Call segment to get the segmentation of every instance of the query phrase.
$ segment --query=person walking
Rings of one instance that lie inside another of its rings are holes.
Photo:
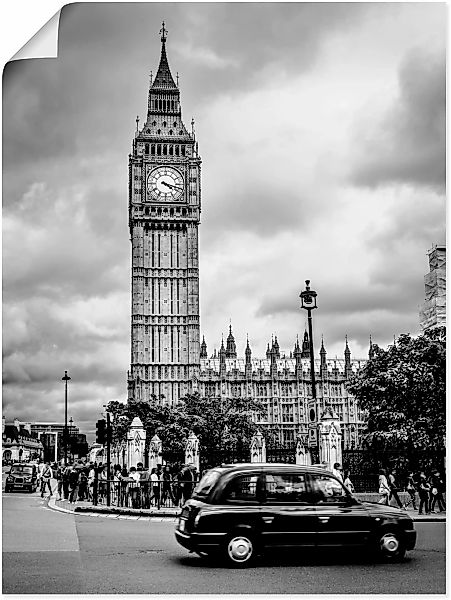
[[[435,514],[435,506],[437,502],[439,511],[440,512],[445,512],[445,502],[443,497],[444,483],[440,476],[440,472],[436,471],[432,475],[430,479],[431,491],[431,497],[430,512]]]
[[[386,477],[386,473],[384,469],[380,469],[379,474],[378,483],[379,481],[379,489],[380,499],[378,503],[387,505],[389,504],[389,500],[390,488]]]
[[[172,490],[172,477],[170,468],[167,464],[163,469],[161,480],[162,478],[162,482],[161,504],[165,503],[167,497],[169,497],[173,504],[175,505],[176,503]]]
[[[420,475],[418,487],[419,496],[420,500],[418,513],[419,515],[423,514],[423,508],[426,514],[430,514],[429,503],[430,485],[428,481],[424,472],[421,472]]]
[[[69,463],[66,465],[64,465],[62,473],[62,484],[64,500],[68,500],[69,498],[69,477],[71,470],[71,466]]]
[[[397,503],[399,508],[403,509],[404,507],[398,495],[398,486],[396,480],[396,476],[395,478],[396,472],[394,468],[389,474],[388,478],[388,482],[390,490],[388,501],[389,505],[393,497]]]
[[[133,465],[130,469],[129,478],[130,476],[129,489],[129,493],[131,501],[132,508],[138,508],[139,488],[140,474]]]
[[[414,510],[416,510],[416,497],[417,483],[414,478],[414,472],[409,472],[407,480],[406,489],[410,497],[410,499],[405,503],[404,508],[408,509],[407,508],[411,503]]]
[[[344,472],[344,484],[351,493],[354,493],[355,489],[353,484],[350,478],[350,474],[349,470]]]
[[[69,485],[69,492],[70,490],[69,501],[71,503],[75,503],[78,497],[79,477],[80,473],[79,468],[78,470],[74,464],[70,470],[68,479]]]
[[[150,500],[151,505],[153,500],[155,506],[159,507],[160,499],[160,484],[157,472],[157,468],[152,468],[150,478],[150,482],[152,490]]]
[[[332,472],[343,484],[343,470],[341,464],[337,462],[338,463],[334,463]]]
[[[60,464],[62,463],[58,463],[55,472],[55,478],[57,482],[57,500],[61,500],[62,499],[63,489],[63,475],[64,467]]]
[[[48,462],[45,462],[44,466],[41,472],[41,498],[43,498],[47,487],[49,491],[49,496],[53,495],[50,481],[52,477],[52,471],[50,466]]]

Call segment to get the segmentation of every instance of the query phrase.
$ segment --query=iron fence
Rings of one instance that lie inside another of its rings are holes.
[[[107,505],[125,508],[144,509],[156,508],[158,510],[166,508],[179,508],[191,495],[198,480],[175,480],[141,481],[137,482],[129,479],[115,480],[95,479],[92,486],[88,488],[86,500],[92,501],[94,505]],[[109,488],[109,505],[108,502],[108,486]]]

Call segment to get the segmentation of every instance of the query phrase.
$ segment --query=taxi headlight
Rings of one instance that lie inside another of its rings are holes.
[[[180,532],[184,532],[186,527],[186,520],[180,518],[178,528]]]

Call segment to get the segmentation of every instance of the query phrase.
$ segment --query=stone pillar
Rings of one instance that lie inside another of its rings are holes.
[[[340,421],[336,413],[329,408],[327,408],[321,417],[319,430],[320,440],[320,462],[327,465],[330,470],[333,468],[334,463],[342,463],[342,458],[341,441],[342,439]]]
[[[311,465],[311,458],[310,453],[308,447],[307,437],[299,434],[296,441],[296,464],[305,466]]]
[[[154,435],[150,442],[149,451],[149,468],[150,472],[154,468],[156,468],[158,464],[162,465],[162,442],[158,435]]]
[[[266,444],[265,439],[259,430],[252,438],[251,443],[251,462],[266,462]]]
[[[185,448],[185,463],[188,464],[194,465],[198,473],[200,472],[199,451],[199,441],[196,435],[192,431],[188,438]]]
[[[146,432],[139,417],[135,417],[133,420],[127,433],[127,467],[129,470],[132,466],[136,467],[138,462],[144,463],[144,456],[146,437]]]

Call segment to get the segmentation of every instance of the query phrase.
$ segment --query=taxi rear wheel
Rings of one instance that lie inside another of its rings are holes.
[[[224,548],[225,550],[225,556],[229,566],[242,567],[248,566],[254,560],[256,551],[255,539],[254,536],[247,532],[237,531],[227,537]]]
[[[381,533],[378,545],[379,555],[384,559],[390,561],[398,561],[403,559],[406,551],[405,546],[398,531],[394,530],[386,530]]]

